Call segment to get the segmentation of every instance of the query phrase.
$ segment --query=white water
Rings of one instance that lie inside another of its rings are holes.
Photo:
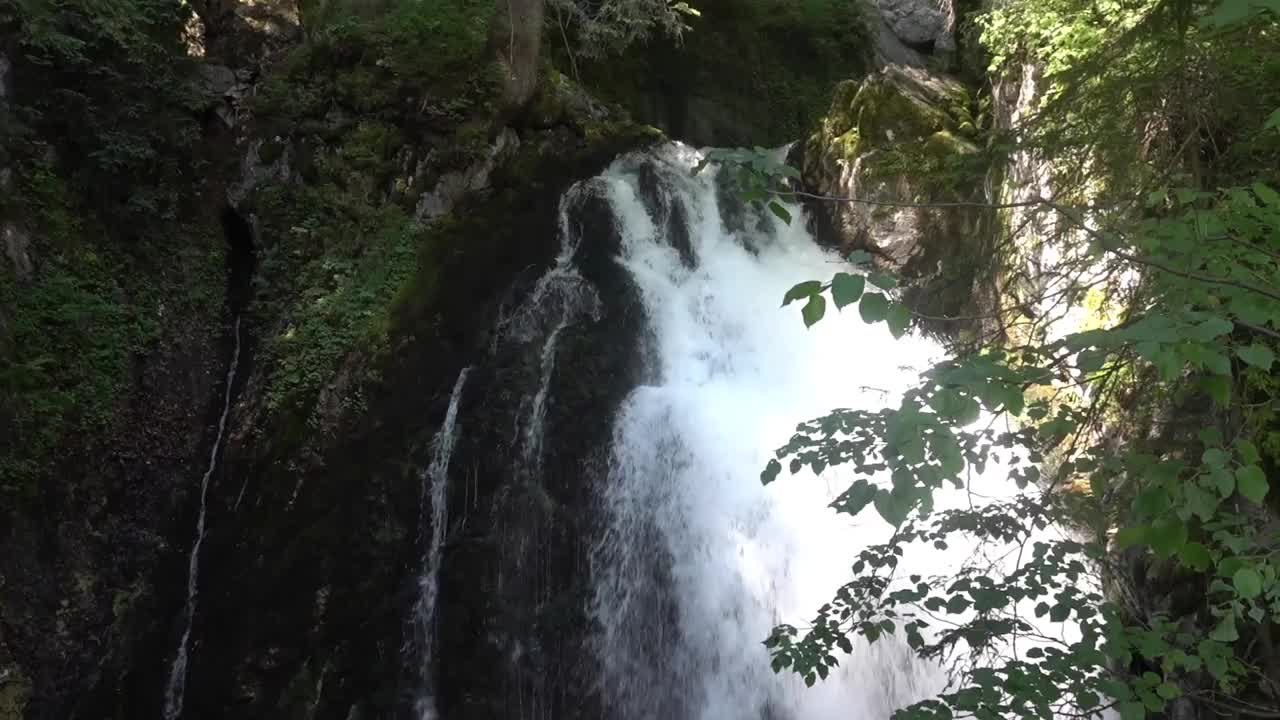
[[[199,564],[199,554],[206,532],[207,493],[211,478],[216,468],[230,412],[233,388],[241,347],[240,318],[236,317],[234,328],[234,348],[225,379],[224,400],[215,441],[211,447],[207,468],[201,480],[200,499],[195,536],[189,559],[186,602],[184,608],[184,628],[170,672],[165,694],[164,715],[165,720],[175,720],[182,715],[184,703],[186,675],[190,649],[191,632],[197,605]]]
[[[435,704],[431,689],[431,664],[433,659],[434,621],[439,589],[438,579],[446,524],[448,520],[447,503],[448,470],[457,436],[457,416],[460,402],[470,368],[464,368],[460,373],[453,388],[444,421],[434,437],[431,460],[423,479],[420,507],[418,544],[422,549],[421,573],[418,579],[419,594],[413,610],[413,632],[410,644],[406,646],[406,657],[412,662],[417,662],[419,670],[415,712],[419,720],[429,720],[436,717]],[[430,524],[430,537],[426,538],[423,530],[429,518]]]
[[[830,305],[826,320],[806,330],[797,305],[778,307],[786,290],[799,281],[828,278],[845,263],[817,247],[805,231],[800,207],[789,208],[796,221],[789,226],[768,215],[747,215],[747,233],[729,234],[722,224],[711,172],[689,175],[698,153],[676,145],[658,152],[667,203],[685,203],[696,264],[688,269],[641,202],[635,158],[622,158],[603,175],[623,235],[623,263],[639,286],[656,341],[658,380],[631,393],[616,421],[612,462],[603,499],[609,527],[592,561],[596,587],[593,613],[601,628],[596,647],[609,715],[624,720],[773,720],[882,719],[901,706],[937,693],[946,681],[940,668],[917,661],[896,637],[856,647],[830,679],[809,690],[792,674],[774,675],[762,641],[779,621],[803,626],[845,579],[857,550],[886,537],[890,529],[871,513],[854,521],[826,507],[843,486],[840,467],[821,475],[784,476],[766,489],[758,480],[761,469],[798,423],[840,407],[875,409],[894,402],[940,350],[922,339],[893,339],[884,327],[863,325],[854,307],[840,314]],[[953,569],[967,550],[909,558],[911,572],[929,576]]]

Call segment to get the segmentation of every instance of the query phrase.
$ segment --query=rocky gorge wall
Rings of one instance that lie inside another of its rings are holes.
[[[413,697],[402,653],[417,576],[421,479],[460,371],[471,367],[456,419],[465,430],[452,457],[448,502],[460,519],[446,537],[441,574],[438,707],[450,718],[598,717],[586,665],[587,550],[595,532],[591,500],[616,407],[638,376],[645,344],[633,290],[612,260],[616,234],[606,210],[587,199],[571,210],[574,228],[594,240],[576,256],[581,273],[601,295],[601,310],[560,328],[511,329],[561,249],[560,197],[576,181],[594,175],[616,155],[661,137],[632,116],[693,142],[778,143],[812,124],[839,77],[831,113],[803,147],[806,181],[814,191],[905,199],[943,191],[908,178],[907,165],[920,161],[979,175],[975,101],[961,85],[917,66],[944,63],[955,21],[932,7],[882,2],[884,14],[784,32],[789,17],[768,4],[747,4],[735,23],[708,25],[656,74],[645,70],[664,46],[642,47],[612,68],[618,83],[596,92],[628,107],[607,105],[583,91],[560,55],[536,66],[537,92],[513,107],[489,59],[491,2],[457,0],[433,9],[433,16],[334,15],[333,4],[278,2],[201,4],[197,15],[170,19],[181,34],[182,145],[158,146],[178,172],[89,175],[75,160],[92,153],[56,139],[66,129],[12,109],[37,106],[40,87],[54,81],[21,44],[4,45],[6,119],[21,125],[24,151],[8,158],[22,201],[2,205],[7,259],[0,312],[0,356],[23,373],[3,386],[0,426],[6,439],[0,590],[0,718],[160,717],[167,677],[183,624],[184,581],[200,500],[199,477],[212,465],[183,717],[370,718],[407,716]],[[975,213],[860,213],[827,209],[815,213],[845,249],[869,248],[920,282],[922,302],[957,283],[938,263],[953,247],[920,238],[962,242],[984,220]],[[711,68],[684,78],[670,66],[722,52],[761,24],[770,40],[754,52],[760,72],[721,87],[732,68]],[[554,433],[531,482],[525,439],[532,394],[546,380],[545,432]],[[760,79],[782,87],[819,66],[822,79],[777,102],[787,113],[749,117]],[[171,212],[139,207],[145,226],[110,213],[164,184],[178,192]],[[218,420],[237,326],[243,333],[224,446],[215,447]],[[875,57],[914,66],[889,68],[860,81]],[[958,304],[982,294],[962,281]],[[114,177],[120,197],[98,198]],[[555,372],[545,365],[553,330]],[[580,84],[603,84],[589,69]]]

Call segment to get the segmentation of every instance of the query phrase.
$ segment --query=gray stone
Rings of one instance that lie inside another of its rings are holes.
[[[518,147],[519,140],[514,131],[508,128],[503,130],[482,158],[463,170],[443,174],[432,190],[422,194],[416,207],[415,216],[419,221],[428,222],[450,212],[467,193],[483,189],[488,186],[489,177],[501,158]],[[424,167],[420,167],[419,171],[414,175],[420,175]]]
[[[16,277],[21,281],[30,280],[33,270],[33,264],[29,255],[30,237],[13,224],[5,222],[0,229],[0,235],[3,239],[5,254],[13,266]]]
[[[875,0],[881,16],[897,38],[908,45],[919,46],[931,43],[938,44],[939,39],[949,36],[948,27],[948,13],[938,6],[938,0]]]
[[[240,209],[242,203],[259,184],[267,182],[289,183],[293,175],[290,163],[291,148],[286,144],[279,156],[273,163],[265,164],[261,161],[260,152],[263,140],[257,139],[249,143],[241,160],[240,176],[236,181],[229,184],[226,193],[228,203],[232,208]]]
[[[925,64],[924,57],[917,51],[907,46],[894,34],[892,29],[882,16],[876,20],[875,53],[877,64],[883,67],[888,66],[901,66],[923,68]]]
[[[237,124],[242,100],[252,87],[250,83],[242,78],[241,74],[225,66],[216,64],[205,64],[200,66],[194,80],[194,87],[197,95],[203,99],[205,109],[212,110],[227,127],[233,127]]]
[[[199,66],[197,76],[200,91],[207,97],[221,99],[233,90],[238,83],[235,72],[226,66],[214,64],[204,64]]]

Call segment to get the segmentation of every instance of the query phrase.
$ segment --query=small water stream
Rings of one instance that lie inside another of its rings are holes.
[[[418,595],[413,609],[411,638],[405,649],[406,660],[418,666],[418,685],[415,698],[415,715],[421,720],[430,720],[437,716],[432,686],[432,673],[435,609],[439,593],[439,575],[442,551],[448,519],[447,502],[448,470],[457,437],[457,414],[470,367],[461,371],[454,385],[444,421],[433,439],[432,458],[424,475],[420,507],[418,544],[422,549],[421,573],[418,579]],[[424,530],[430,524],[430,538],[425,537]]]
[[[199,507],[194,541],[189,555],[186,600],[183,611],[183,629],[170,671],[166,687],[163,716],[165,720],[175,720],[183,714],[187,669],[190,651],[192,627],[197,607],[200,552],[206,533],[207,504],[210,481],[217,467],[231,409],[235,378],[239,364],[241,348],[241,318],[237,316],[234,323],[234,346],[224,382],[224,396],[215,440],[210,450],[207,468],[201,480]]]

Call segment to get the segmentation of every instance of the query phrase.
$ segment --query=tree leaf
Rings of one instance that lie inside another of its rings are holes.
[[[822,284],[820,281],[812,280],[799,283],[788,290],[784,296],[782,304],[784,307],[794,301],[810,297],[820,292],[822,288]]]
[[[1202,463],[1211,467],[1223,467],[1230,459],[1230,454],[1219,448],[1209,448],[1202,453]]]
[[[1195,542],[1190,542],[1183,546],[1179,551],[1179,556],[1184,564],[1193,569],[1201,571],[1208,569],[1212,562],[1211,556],[1207,549],[1203,544]]]
[[[1257,571],[1249,567],[1245,567],[1236,571],[1232,577],[1232,582],[1237,592],[1242,598],[1251,599],[1256,597],[1262,593],[1262,577]]]
[[[1239,637],[1235,624],[1235,617],[1233,613],[1225,615],[1215,629],[1210,633],[1209,638],[1216,641],[1228,643],[1236,641]]]
[[[782,205],[776,201],[772,201],[768,205],[769,210],[777,217],[787,224],[792,223],[792,217],[789,211]]]
[[[877,488],[869,483],[864,479],[860,479],[855,482],[831,504],[831,507],[839,512],[850,515],[857,515],[869,504],[873,501],[877,493]]]
[[[1185,523],[1175,517],[1168,517],[1150,526],[1146,536],[1146,542],[1158,553],[1167,556],[1179,551],[1186,542],[1188,537],[1188,529]]]
[[[814,294],[809,297],[809,300],[802,309],[802,316],[805,323],[806,327],[811,327],[823,318],[826,308],[826,298],[820,294]]]
[[[845,307],[858,301],[862,295],[865,287],[865,277],[839,271],[833,278],[831,284],[831,292],[832,298],[838,310],[841,310]]]
[[[1269,186],[1261,182],[1257,182],[1252,185],[1252,189],[1255,195],[1266,205],[1273,208],[1280,208],[1280,194]],[[1280,109],[1277,109],[1271,116],[1276,123],[1274,126],[1280,126]]]
[[[1270,114],[1264,125],[1264,129],[1280,128],[1280,109],[1277,109]]]
[[[1230,403],[1231,393],[1231,381],[1229,377],[1224,375],[1210,375],[1202,378],[1200,382],[1201,386],[1210,397],[1218,406],[1225,407]]]
[[[1261,457],[1257,448],[1253,443],[1246,439],[1241,438],[1237,440],[1235,444],[1242,463],[1249,465],[1258,463]]]
[[[1207,475],[1218,490],[1220,496],[1224,498],[1228,497],[1233,494],[1236,488],[1236,481],[1234,475],[1229,471],[1223,468],[1215,468]]]
[[[1146,708],[1144,704],[1140,702],[1126,702],[1118,705],[1118,712],[1121,720],[1144,720],[1146,716]]]
[[[898,284],[897,278],[893,275],[889,273],[881,271],[873,271],[868,276],[868,281],[875,286],[887,290],[895,288]]]
[[[1187,484],[1184,490],[1185,505],[1189,510],[1203,521],[1207,522],[1213,518],[1217,511],[1219,500],[1215,494],[1194,484]]]
[[[1242,21],[1249,17],[1251,10],[1251,0],[1220,0],[1219,4],[1212,14],[1204,18],[1202,24],[1208,27],[1224,28]]]
[[[1145,542],[1146,537],[1147,527],[1143,526],[1135,526],[1121,529],[1116,532],[1114,539],[1117,549],[1122,550],[1137,544]]]
[[[1237,488],[1244,497],[1256,503],[1261,503],[1269,491],[1269,484],[1264,472],[1256,465],[1249,465],[1236,470],[1235,475]]]
[[[887,312],[886,319],[887,324],[891,333],[895,338],[899,338],[905,334],[910,324],[910,312],[904,304],[894,302],[890,304]]]
[[[895,527],[900,526],[911,508],[903,503],[900,495],[881,489],[876,493],[873,503],[877,511],[884,520]]]
[[[781,465],[777,459],[771,459],[767,464],[765,469],[761,474],[761,483],[767,485],[776,480],[781,471]]]
[[[1266,346],[1259,343],[1254,343],[1246,347],[1236,347],[1236,355],[1243,361],[1251,366],[1259,368],[1264,371],[1269,371],[1274,361],[1274,354],[1272,350]]]
[[[888,312],[888,300],[883,294],[876,292],[869,292],[862,296],[859,306],[860,315],[864,322],[871,324],[885,319]]]

